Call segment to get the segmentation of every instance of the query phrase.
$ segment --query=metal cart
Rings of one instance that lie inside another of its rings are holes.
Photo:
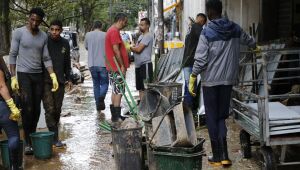
[[[300,144],[300,106],[287,106],[281,103],[282,101],[299,99],[300,94],[293,94],[289,93],[279,94],[272,93],[272,87],[279,86],[289,85],[291,80],[300,80],[300,75],[298,74],[300,70],[299,64],[300,62],[300,49],[285,49],[277,50],[274,49],[270,50],[263,50],[261,53],[257,54],[250,52],[242,52],[240,62],[239,82],[233,89],[233,95],[231,104],[231,108],[233,113],[235,122],[242,127],[240,135],[241,150],[244,158],[251,158],[251,146],[256,145],[260,146],[259,153],[261,157],[262,169],[271,170],[277,169],[277,166],[300,164],[300,160],[291,162],[286,160],[286,153],[288,145]],[[296,67],[281,68],[277,66],[288,65],[290,63],[296,63]],[[285,73],[289,76],[274,76],[279,73]],[[279,150],[278,154],[274,151],[275,145]]]

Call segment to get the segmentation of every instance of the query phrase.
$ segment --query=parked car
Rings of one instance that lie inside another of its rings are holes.
[[[68,40],[69,42],[70,47],[70,51],[71,59],[78,63],[80,59],[79,47],[78,40],[78,33],[73,31],[70,31],[66,29],[65,28],[61,34],[61,38],[62,37]]]

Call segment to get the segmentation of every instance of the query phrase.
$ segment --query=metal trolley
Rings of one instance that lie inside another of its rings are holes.
[[[300,95],[299,92],[296,94],[287,93],[281,94],[277,94],[272,91],[272,87],[279,86],[289,85],[291,80],[300,80],[300,75],[298,74],[300,70],[299,64],[300,62],[300,49],[283,49],[279,50],[264,50],[257,54],[250,52],[242,52],[240,62],[239,83],[233,89],[233,95],[231,104],[231,108],[233,113],[235,122],[242,127],[240,135],[241,150],[244,158],[251,158],[251,146],[256,145],[260,146],[259,153],[262,164],[262,169],[271,170],[277,169],[277,166],[300,164],[300,161],[287,161],[286,156],[287,146],[295,144],[300,144],[300,106],[285,106],[282,101],[299,99]],[[296,63],[296,67],[281,68],[277,66],[292,65],[289,63]],[[274,76],[279,73],[285,73],[285,76]]]

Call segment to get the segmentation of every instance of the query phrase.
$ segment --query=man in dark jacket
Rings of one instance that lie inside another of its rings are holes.
[[[45,114],[47,126],[50,131],[54,132],[54,138],[53,145],[57,147],[63,147],[64,144],[59,140],[58,135],[58,125],[60,118],[61,109],[63,101],[65,89],[65,83],[67,83],[70,89],[72,85],[70,79],[71,66],[70,55],[70,47],[68,41],[60,36],[60,34],[62,31],[62,22],[58,20],[53,20],[50,25],[50,35],[48,38],[48,48],[49,54],[52,60],[53,65],[53,69],[57,76],[59,87],[55,93],[51,91],[52,86],[51,85],[51,80],[48,74],[44,74],[44,88],[43,103],[45,110]]]
[[[255,40],[243,31],[240,26],[221,16],[222,12],[222,3],[218,0],[209,0],[206,4],[207,14],[210,21],[202,31],[195,55],[195,61],[193,67],[192,73],[190,77],[189,88],[190,93],[194,96],[195,95],[194,88],[197,75],[201,73],[201,84],[203,88],[204,106],[205,106],[206,120],[210,138],[213,156],[208,158],[212,166],[228,166],[232,164],[228,157],[227,144],[226,138],[227,134],[227,130],[225,120],[229,115],[229,107],[231,96],[232,86],[237,82],[239,69],[240,43],[250,46],[251,48],[255,48],[256,45]]]
[[[195,53],[199,39],[202,30],[207,20],[206,15],[202,13],[197,14],[197,15],[195,23],[191,25],[191,27],[188,32],[185,39],[185,45],[183,61],[184,68],[183,69],[183,70],[185,82],[184,96],[185,94],[184,103],[185,105],[193,110],[195,109],[195,106],[193,102],[194,101],[193,97],[189,94],[188,89],[189,77],[192,72],[192,68],[194,63],[194,59]]]

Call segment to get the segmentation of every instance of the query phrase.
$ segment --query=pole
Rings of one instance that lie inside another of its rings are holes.
[[[158,19],[157,17],[158,23],[158,45],[160,54],[163,54],[164,52],[164,22],[163,5],[163,0],[158,0]]]
[[[151,13],[150,15],[151,11],[150,13],[151,9],[151,2],[152,4],[151,0],[148,0],[147,9],[147,16],[150,21],[151,21]]]

